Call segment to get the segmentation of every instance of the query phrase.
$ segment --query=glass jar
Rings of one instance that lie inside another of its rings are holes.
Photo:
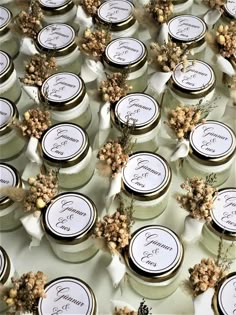
[[[172,1],[173,5],[173,15],[178,15],[190,13],[192,6],[194,1],[192,0],[174,0]]]
[[[128,37],[126,38],[120,38],[112,40],[106,47],[105,52],[103,59],[104,64],[106,72],[110,73],[122,72],[120,73],[128,72],[127,83],[128,85],[132,86],[132,92],[144,92],[147,86],[148,80],[148,76],[147,69],[148,71],[147,54],[147,50],[145,45],[140,41],[134,38]]]
[[[98,250],[94,242],[91,237],[91,235],[95,226],[97,218],[97,210],[93,202],[87,197],[81,194],[69,192],[60,194],[53,199],[51,203],[43,213],[42,222],[48,240],[54,253],[62,260],[75,263],[75,262],[79,263],[91,259],[96,254]]]
[[[0,194],[0,231],[10,231],[18,228],[21,224],[19,218],[16,217],[16,212],[21,210],[18,208],[20,207],[19,203],[13,201],[8,197],[1,193]],[[22,187],[22,182],[19,174],[17,170],[12,166],[4,163],[0,163],[0,188],[11,187],[18,187],[18,188]]]
[[[126,37],[130,37],[134,36],[138,29],[138,23],[135,17],[134,12],[134,5],[130,1],[122,0],[118,0],[114,1],[112,0],[108,0],[100,5],[97,11],[95,18],[96,23],[97,23],[108,28],[112,35],[112,38]]]
[[[15,119],[19,117],[18,111],[16,107],[13,103],[6,99],[0,97],[0,161],[13,159],[17,157],[21,153],[24,148],[26,143],[25,138],[21,137],[14,128],[13,123]]]
[[[212,253],[217,256],[220,242],[222,237],[222,248],[225,252],[229,247],[228,254],[228,259],[236,259],[236,245],[232,246],[232,242],[236,242],[236,188],[225,188],[220,190],[219,190],[217,194],[214,199],[211,215],[212,221],[204,224],[202,232],[202,245]]]
[[[0,50],[0,97],[3,97],[8,99],[14,103],[18,102],[21,96],[22,90],[21,92],[21,87],[17,77],[16,71],[15,71],[13,62],[9,55],[5,52]]]
[[[128,271],[128,280],[133,290],[143,297],[150,299],[162,299],[172,294],[178,287],[180,283],[180,277],[184,254],[183,246],[178,236],[173,231],[166,227],[159,225],[148,225],[137,230],[133,233],[128,247],[127,248],[125,254],[125,261]]]
[[[83,281],[74,277],[66,276],[55,279],[45,285],[45,290],[46,298],[40,298],[38,302],[38,315],[55,314],[66,315],[75,314],[98,315],[97,304],[95,296],[91,288]]]
[[[221,14],[220,25],[223,21],[223,24],[227,24],[231,22],[236,20],[236,0],[226,0],[224,6],[224,10],[222,16]]]
[[[67,71],[72,72],[76,74],[80,74],[81,64],[81,54],[79,49],[75,41],[75,30],[69,25],[61,23],[54,23],[56,24],[51,24],[45,27],[38,33],[36,41],[36,47],[39,53],[48,53],[56,58],[57,72]]]
[[[113,128],[114,137],[120,136],[120,130],[127,125],[131,126],[130,134],[134,145],[132,149],[133,152],[137,151],[146,150],[153,152],[157,151],[158,147],[158,141],[157,137],[160,129],[160,121],[161,113],[159,105],[155,99],[150,96],[146,94],[140,93],[132,93],[122,98],[111,110],[111,119],[113,124]]]
[[[183,169],[185,176],[190,178],[194,176],[199,176],[204,178],[212,173],[216,175],[216,181],[212,184],[216,187],[223,184],[229,178],[231,167],[235,160],[236,143],[235,134],[231,128],[223,123],[209,120],[204,123],[199,123],[190,135],[190,151],[188,157],[184,160]]]
[[[20,46],[20,39],[13,35],[15,34],[10,30],[10,25],[12,18],[12,13],[6,8],[2,6],[0,6],[0,35],[1,49],[5,51],[9,54],[11,58],[16,58],[19,52]]]
[[[169,187],[170,187],[172,174],[171,169],[165,159],[159,155],[146,151],[141,152],[137,152],[131,155],[130,156],[126,166],[123,170],[122,175],[122,195],[126,203],[130,204],[130,203],[133,198],[134,206],[134,217],[138,219],[150,219],[159,216],[165,209],[168,203]]]
[[[177,43],[184,44],[188,45],[188,47],[194,54],[195,58],[197,57],[204,60],[205,49],[207,45],[205,39],[206,34],[207,30],[207,26],[205,22],[200,18],[196,16],[192,15],[180,15],[172,18],[168,23],[168,32],[171,40]]]
[[[39,96],[42,101],[46,102],[50,109],[51,117],[53,123],[64,122],[71,122],[79,125],[84,128],[88,127],[92,119],[92,115],[89,102],[89,98],[86,92],[85,85],[83,81],[78,75],[72,73],[66,72],[55,74],[46,79],[43,84],[40,91]]]

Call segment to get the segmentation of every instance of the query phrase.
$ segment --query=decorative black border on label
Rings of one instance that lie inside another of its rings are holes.
[[[108,23],[115,24],[123,22],[129,19],[132,15],[133,10],[133,6],[131,2],[130,1],[118,0],[109,0],[111,1],[106,1],[101,4],[97,11],[97,14],[100,19]],[[122,2],[128,4],[130,7],[130,14],[126,17],[122,19],[117,20],[113,22],[112,20],[107,19],[103,16],[102,16],[100,12],[103,7],[107,5],[109,5],[109,3],[113,3],[114,4],[115,2],[120,3]]]
[[[6,63],[4,68],[0,71],[0,75],[2,75],[8,68],[10,64],[10,60],[8,56],[4,51],[0,51],[0,60],[2,60],[2,58],[6,58],[4,59],[6,60],[2,61]]]
[[[14,110],[12,105],[8,100],[0,98],[0,108],[1,110],[1,105],[2,107],[1,103],[3,103],[7,105],[10,109],[10,113],[8,118],[2,125],[0,122],[0,128],[1,128],[8,123],[11,117],[13,116]]]
[[[5,22],[2,23],[4,24],[0,24],[0,29],[5,27],[9,22],[11,19],[11,14],[9,10],[3,6],[0,6],[0,12],[1,10],[7,12],[7,17],[5,21]]]
[[[12,177],[11,181],[12,181],[11,187],[15,187],[17,183],[17,178],[15,173],[13,169],[10,169],[12,168],[4,164],[2,164],[0,162],[0,176],[2,172],[1,173],[1,168],[6,169]],[[2,196],[2,198],[0,194],[0,202],[6,198],[6,196]],[[0,178],[2,178],[1,175]],[[1,188],[1,183],[0,186]]]
[[[1,249],[1,246],[0,249],[0,282],[3,275],[5,268],[6,264],[6,260],[4,255]]]
[[[224,304],[222,300],[222,292],[225,288],[229,282],[234,281],[236,282],[236,275],[234,275],[228,279],[225,280],[222,284],[220,288],[217,296],[218,302],[218,304],[222,312],[224,312],[225,315],[234,315],[232,314],[228,314],[225,309]],[[232,295],[234,294],[233,292]]]

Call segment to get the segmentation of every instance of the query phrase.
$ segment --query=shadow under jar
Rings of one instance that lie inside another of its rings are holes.
[[[43,213],[42,220],[43,229],[44,229],[48,240],[54,253],[62,260],[74,263],[79,263],[90,259],[97,253],[98,249],[95,245],[94,241],[91,237],[91,235],[95,226],[97,218],[97,210],[94,204],[87,196],[77,193],[68,192],[60,194],[54,198]]]
[[[168,201],[169,190],[171,182],[172,172],[167,162],[164,158],[157,154],[146,151],[138,152],[131,154],[125,167],[122,172],[122,196],[125,203],[130,204],[133,199],[134,211],[134,218],[142,220],[150,219],[159,216],[166,208]]]
[[[21,88],[14,66],[13,62],[10,56],[5,52],[0,50],[0,97],[3,97],[8,99],[14,103],[18,102],[21,96],[22,91]]]
[[[143,297],[150,299],[162,299],[172,294],[178,287],[180,283],[180,279],[181,269],[184,257],[184,251],[183,246],[178,236],[173,231],[166,227],[159,225],[148,225],[137,230],[132,234],[130,242],[125,252],[125,261],[127,268],[128,280],[133,290]]]
[[[107,46],[103,57],[103,61],[106,73],[112,74],[117,72],[124,73],[128,73],[127,80],[128,85],[132,86],[132,92],[144,92],[147,86],[148,77],[148,73],[147,50],[145,45],[140,41],[134,38],[129,37],[125,38],[120,38],[112,40]]]
[[[225,253],[228,248],[228,259],[236,259],[236,245],[231,243],[236,242],[236,202],[236,188],[225,188],[218,191],[214,199],[211,214],[212,221],[205,223],[203,227],[202,234],[201,242],[204,247],[216,256],[218,255],[219,244],[222,238],[222,248]]]
[[[39,298],[38,305],[36,313],[38,315],[44,315],[54,313],[64,315],[72,314],[77,315],[75,314],[98,315],[98,309],[96,299],[94,294],[92,290],[87,283],[77,278],[68,276],[57,278],[46,284],[45,289],[46,298]]]
[[[183,172],[186,177],[190,178],[194,176],[198,176],[205,178],[211,174],[215,174],[217,180],[212,184],[216,187],[223,184],[228,179],[230,175],[231,168],[235,162],[236,140],[233,130],[228,126],[223,123],[216,121],[210,120],[203,123],[198,124],[194,130],[190,133],[190,151],[188,157],[184,161],[183,168]]]
[[[81,64],[81,54],[75,40],[75,31],[70,25],[61,23],[54,23],[56,24],[51,24],[45,27],[38,33],[36,41],[36,49],[41,53],[45,53],[50,54],[56,58],[57,72],[67,71],[72,72],[76,74],[80,74]]]
[[[111,112],[111,118],[113,127],[112,130],[114,137],[120,136],[122,128],[130,126],[130,133],[132,141],[135,145],[131,148],[133,152],[143,150],[147,150],[153,152],[157,151],[158,147],[158,141],[157,137],[160,129],[160,121],[161,113],[159,105],[155,99],[150,96],[146,94],[140,93],[132,93],[124,97],[117,103],[112,107]]]
[[[53,123],[64,122],[69,122],[77,124],[86,129],[89,125],[91,121],[92,117],[89,100],[83,80],[77,75],[69,72],[63,72],[52,75],[44,81],[39,94],[39,98],[48,105],[51,115],[51,119]]]

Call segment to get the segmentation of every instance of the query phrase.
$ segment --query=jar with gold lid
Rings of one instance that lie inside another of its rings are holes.
[[[202,245],[212,253],[217,256],[218,252],[219,244],[222,238],[222,248],[225,252],[228,248],[228,259],[236,259],[236,245],[232,246],[232,242],[236,242],[236,188],[224,188],[220,189],[214,199],[211,214],[212,221],[204,224],[202,231],[202,240],[201,238]]]
[[[39,96],[42,101],[46,102],[49,108],[51,115],[51,119],[53,123],[64,122],[70,122],[75,123],[79,125],[84,128],[88,127],[92,119],[92,115],[90,107],[89,98],[87,94],[84,82],[81,77],[73,73],[67,72],[62,72],[52,75],[44,81],[40,91]]]
[[[0,193],[0,231],[9,231],[18,228],[21,224],[16,212],[20,213],[20,207],[19,203],[15,202],[8,197],[2,193]],[[22,182],[19,174],[17,170],[12,166],[8,164],[4,163],[0,163],[0,188],[4,189],[5,188],[9,187],[22,188]]]
[[[190,134],[190,151],[188,157],[184,160],[183,169],[185,176],[190,178],[194,176],[199,176],[204,178],[213,173],[216,175],[216,181],[213,183],[216,187],[223,184],[228,178],[230,176],[231,168],[235,162],[236,138],[232,129],[224,123],[217,121],[209,120],[204,123],[198,124],[194,130]]]
[[[113,127],[111,130],[115,137],[120,136],[120,130],[124,127],[129,125],[131,127],[130,132],[131,138],[134,145],[132,148],[132,152],[143,150],[147,150],[153,152],[157,151],[158,147],[158,142],[157,138],[161,123],[160,121],[161,115],[160,107],[156,100],[152,97],[146,94],[142,93],[131,93],[124,97],[119,100],[111,109],[111,118]]]
[[[166,208],[168,201],[169,189],[170,187],[172,174],[171,169],[167,162],[164,158],[157,154],[146,151],[142,151],[131,154],[125,167],[122,172],[122,196],[125,203],[129,204],[133,198],[134,206],[134,217],[141,220],[150,219],[159,216]]]
[[[127,268],[128,280],[133,290],[143,297],[150,299],[162,299],[172,294],[178,287],[180,283],[180,277],[184,256],[184,251],[183,246],[178,236],[173,231],[166,227],[159,225],[148,225],[137,230],[132,234],[130,242],[124,254],[125,262]]]
[[[57,72],[67,71],[72,72],[76,74],[80,74],[81,64],[81,54],[75,40],[75,30],[70,25],[62,23],[55,23],[49,25],[45,27],[38,33],[36,41],[36,49],[41,53],[47,53],[52,55],[56,58]]]
[[[107,46],[104,53],[103,60],[105,70],[108,74],[119,72],[124,73],[128,73],[127,82],[128,85],[132,86],[132,92],[144,92],[147,86],[148,79],[148,75],[147,71],[148,69],[147,56],[147,51],[146,47],[142,42],[134,38],[129,37],[125,38],[120,38],[112,40]]]
[[[221,14],[221,18],[218,23],[219,24],[221,23],[226,24],[230,23],[232,21],[236,22],[236,0],[226,0],[223,8],[224,10],[222,16]]]
[[[5,52],[1,50],[0,51],[0,97],[3,97],[8,99],[14,103],[18,102],[21,96],[22,90],[21,92],[21,87],[15,70],[13,62],[10,56]]]
[[[48,283],[45,287],[45,298],[40,298],[38,302],[37,313],[38,315],[55,314],[67,315],[71,314],[75,314],[98,315],[98,308],[95,296],[92,290],[88,284],[81,280],[74,277],[66,276],[55,279]]]

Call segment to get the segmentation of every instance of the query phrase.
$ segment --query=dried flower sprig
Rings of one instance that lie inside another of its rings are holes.
[[[234,22],[230,22],[229,24],[225,25],[221,25],[217,28],[216,35],[216,41],[218,45],[219,49],[219,52],[223,57],[228,58],[234,58],[236,62],[236,58],[235,56],[236,52],[236,23]]]
[[[156,22],[162,24],[168,21],[173,12],[173,5],[171,0],[150,0],[148,4],[144,5],[146,10]]]
[[[149,308],[146,304],[145,300],[143,299],[139,306],[138,311],[133,311],[128,308],[130,307],[122,307],[124,308],[115,307],[113,314],[114,315],[152,315],[151,313],[151,309],[153,308]]]
[[[212,9],[215,9],[219,11],[219,12],[223,12],[224,10],[224,5],[226,2],[226,0],[203,0],[203,3],[207,6]]]
[[[90,16],[94,16],[97,12],[98,7],[101,5],[101,1],[99,0],[81,0],[80,3],[82,6],[85,12]]]

